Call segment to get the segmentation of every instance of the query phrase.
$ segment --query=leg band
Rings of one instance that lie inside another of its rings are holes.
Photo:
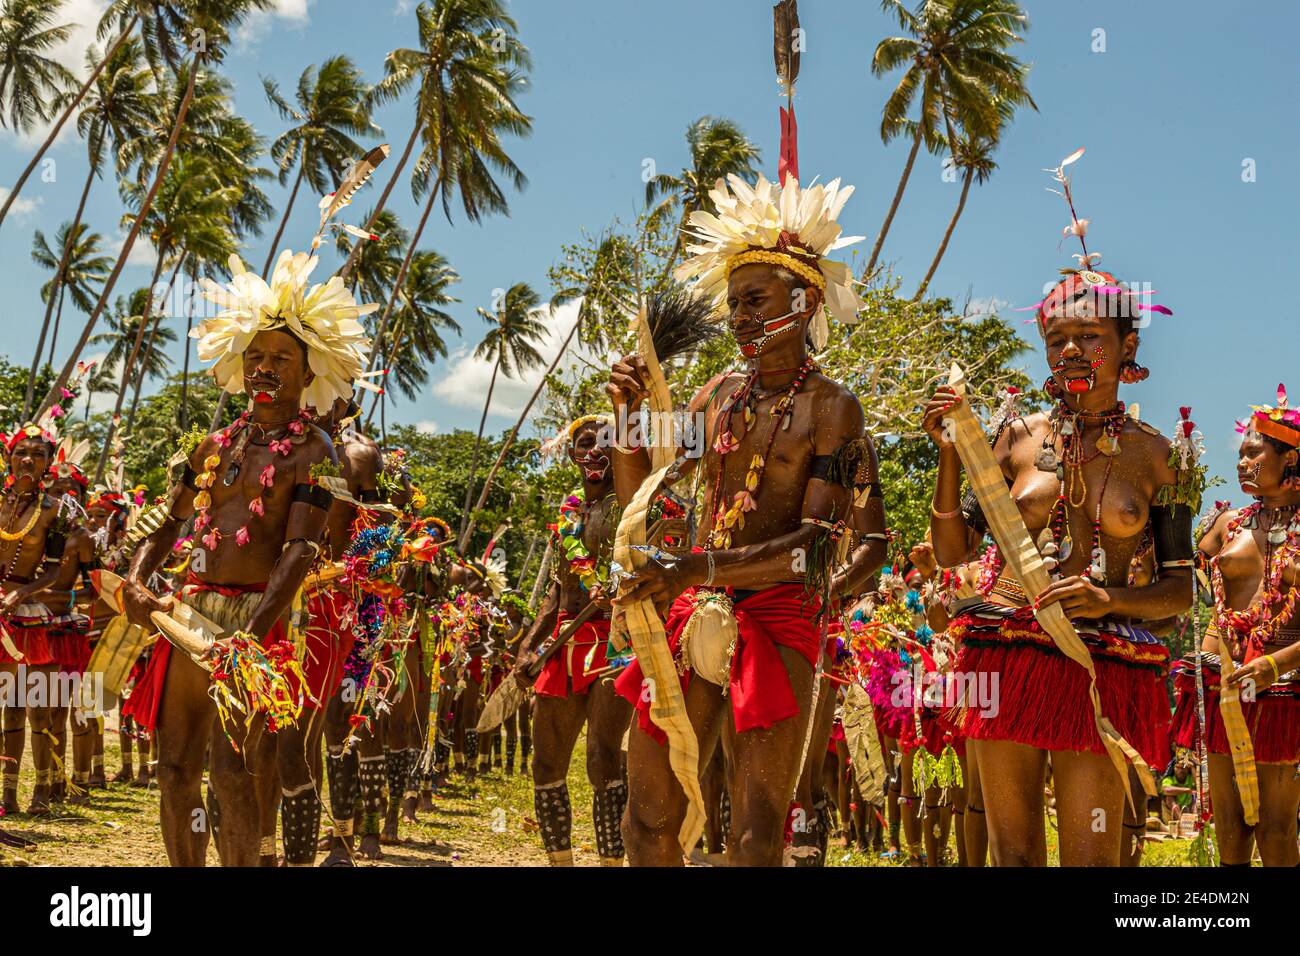
[[[554,784],[535,787],[535,807],[544,847],[549,854],[571,851],[572,813],[567,781],[561,781]]]
[[[628,791],[625,783],[620,780],[603,789],[594,791],[592,817],[598,853],[602,860],[611,859],[622,859],[625,853],[621,830],[621,823],[627,800]]]
[[[478,735],[476,731],[472,730],[465,730],[464,737],[465,757],[468,764],[474,764],[478,756]]]
[[[284,791],[282,795],[281,812],[282,839],[286,865],[312,865],[316,855],[321,815],[321,804],[314,784],[310,782],[295,791]]]
[[[383,801],[384,775],[383,764],[386,758],[382,755],[359,758],[359,775],[360,795],[363,811],[367,814],[378,814]]]
[[[344,752],[341,746],[330,748],[326,758],[326,768],[330,800],[330,810],[336,835],[350,835],[352,827],[355,806],[360,794],[358,779],[358,758],[355,751]],[[346,825],[347,834],[341,832]]]

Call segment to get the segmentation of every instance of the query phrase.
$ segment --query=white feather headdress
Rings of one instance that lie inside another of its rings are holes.
[[[358,305],[338,275],[308,288],[308,280],[318,261],[318,256],[282,251],[269,283],[247,270],[237,254],[230,257],[231,282],[223,287],[205,277],[201,280],[205,297],[223,308],[217,316],[203,321],[190,333],[198,342],[197,350],[200,360],[215,362],[212,371],[217,383],[233,395],[244,391],[242,355],[258,332],[282,328],[302,341],[306,346],[309,364],[315,377],[303,392],[303,404],[323,411],[337,399],[351,397],[354,386],[361,383],[371,343],[358,319],[378,308],[377,304]]]
[[[825,307],[814,317],[810,330],[814,348],[821,349],[830,334],[825,313],[839,321],[851,325],[865,304],[853,289],[854,281],[847,265],[824,258],[828,253],[860,241],[863,236],[842,237],[837,218],[854,189],[835,180],[825,185],[815,184],[802,189],[794,176],[787,176],[783,186],[760,177],[754,187],[732,174],[726,183],[720,180],[708,194],[718,213],[699,210],[692,213],[685,233],[696,242],[686,248],[690,256],[675,272],[680,280],[699,277],[701,291],[718,305],[725,303],[729,274],[741,265],[763,262],[788,268],[823,292]]]

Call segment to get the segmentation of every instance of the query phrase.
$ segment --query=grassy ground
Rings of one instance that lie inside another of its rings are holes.
[[[541,866],[547,864],[534,819],[532,785],[527,775],[507,776],[499,769],[471,783],[457,776],[435,796],[436,810],[420,814],[417,826],[401,826],[402,844],[384,848],[384,860],[361,865],[401,866]],[[31,850],[0,849],[0,865],[75,866],[165,866],[167,862],[159,831],[157,785],[141,790],[122,784],[93,792],[90,807],[56,805],[54,814],[41,818],[18,817],[2,821],[5,828],[37,842]],[[584,772],[584,741],[579,741],[569,778],[574,824],[574,854],[576,865],[597,865],[591,817],[591,791]],[[1184,841],[1148,842],[1142,864],[1149,866],[1188,866],[1188,843]],[[898,866],[877,856],[843,848],[841,841],[833,839],[827,861],[830,866]],[[28,805],[33,781],[28,757],[20,782],[20,805]],[[109,734],[107,764],[110,777],[120,766],[115,735]],[[1056,863],[1056,833],[1048,827],[1049,859]],[[217,865],[215,850],[209,847],[209,864]]]

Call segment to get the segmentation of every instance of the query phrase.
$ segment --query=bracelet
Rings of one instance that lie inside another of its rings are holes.
[[[707,561],[708,569],[708,573],[706,578],[702,585],[704,587],[708,587],[712,585],[716,574],[716,566],[714,556],[712,550],[705,550],[704,553]]]
[[[1272,654],[1265,654],[1264,658],[1270,666],[1273,672],[1273,681],[1276,682],[1280,679],[1280,671]]]
[[[962,508],[960,504],[955,509],[945,512],[941,512],[936,509],[932,500],[931,507],[931,513],[934,518],[941,519],[947,519],[957,517],[962,515]]]

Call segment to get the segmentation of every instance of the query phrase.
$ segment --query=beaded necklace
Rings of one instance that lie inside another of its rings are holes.
[[[1223,546],[1211,561],[1213,594],[1215,602],[1215,623],[1222,630],[1233,634],[1257,654],[1262,654],[1264,647],[1275,639],[1283,624],[1293,618],[1300,595],[1300,588],[1292,587],[1283,592],[1282,581],[1285,572],[1300,556],[1300,506],[1293,505],[1278,509],[1265,509],[1260,501],[1244,508],[1229,522],[1225,532]],[[1228,607],[1220,558],[1226,548],[1242,531],[1260,528],[1260,514],[1268,514],[1271,519],[1265,531],[1265,568],[1262,581],[1263,591],[1246,609],[1238,610]]]
[[[730,505],[724,509],[725,456],[739,447],[740,443],[731,430],[732,413],[741,406],[746,434],[755,423],[759,398],[753,390],[761,372],[756,367],[750,371],[743,384],[726,399],[718,417],[718,436],[712,448],[720,457],[710,510],[714,518],[707,540],[708,548],[730,549],[733,529],[744,527],[744,514],[757,508],[754,498],[760,486],[770,452],[779,431],[788,430],[792,417],[794,399],[809,374],[818,368],[814,358],[809,357],[799,368],[795,377],[769,411],[774,422],[762,455],[752,456],[743,488],[734,494]]]
[[[1124,403],[1120,401],[1112,411],[1101,413],[1076,411],[1061,403],[1051,414],[1052,428],[1034,462],[1040,470],[1054,471],[1060,484],[1057,498],[1053,505],[1048,524],[1053,538],[1042,547],[1044,562],[1050,572],[1068,559],[1073,550],[1068,515],[1070,509],[1080,510],[1087,502],[1087,488],[1084,466],[1100,455],[1106,455],[1106,466],[1092,521],[1092,535],[1088,576],[1095,584],[1102,585],[1106,582],[1106,554],[1101,542],[1101,517],[1102,505],[1115,459],[1120,451],[1119,440],[1127,416]],[[1083,439],[1083,425],[1100,422],[1102,433],[1095,443],[1096,452],[1086,456]],[[1055,452],[1055,442],[1059,436],[1062,448],[1060,456]]]
[[[557,536],[562,551],[571,571],[578,579],[583,591],[589,591],[593,586],[609,581],[610,567],[608,555],[592,556],[583,539],[583,531],[589,506],[582,489],[578,488],[561,503],[557,522],[549,527]],[[607,500],[616,493],[611,490],[600,502]]]
[[[21,514],[22,502],[28,497],[34,497],[35,506],[31,517],[22,529],[12,532],[5,529],[0,531],[0,538],[7,542],[18,542],[0,580],[0,584],[7,583],[11,576],[25,545],[27,536],[35,526],[40,516],[42,509],[40,505],[40,490],[19,497],[16,501],[15,512],[15,517]]]
[[[231,487],[242,468],[248,444],[255,429],[259,432],[273,454],[288,456],[292,450],[294,437],[302,436],[311,417],[305,409],[294,420],[269,427],[251,421],[251,413],[246,411],[227,427],[213,435],[217,448],[234,446],[222,480],[223,485]],[[195,486],[199,489],[194,499],[195,512],[194,533],[202,535],[201,541],[208,550],[216,550],[222,539],[222,531],[211,524],[209,512],[212,502],[210,490],[216,479],[216,471],[222,461],[218,451],[204,458],[203,471],[195,478]],[[250,517],[264,515],[264,495],[273,485],[276,474],[275,465],[264,467],[257,480],[262,491],[247,504]],[[252,539],[248,523],[237,530],[234,536],[237,546],[243,547]]]

